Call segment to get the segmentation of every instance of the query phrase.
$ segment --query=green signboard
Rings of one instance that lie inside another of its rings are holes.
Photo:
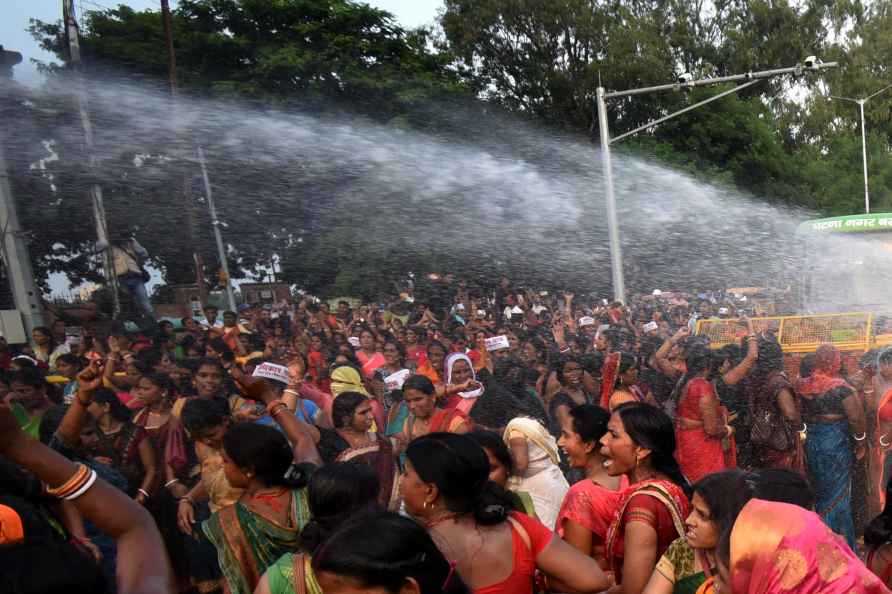
[[[868,214],[840,216],[807,221],[799,225],[798,232],[803,233],[811,232],[822,233],[849,233],[892,232],[892,213],[873,213]]]

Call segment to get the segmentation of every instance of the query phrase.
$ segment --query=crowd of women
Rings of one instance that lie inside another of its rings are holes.
[[[515,291],[508,280],[477,294],[450,279],[428,303],[406,294],[392,304],[329,305],[306,298],[287,311],[247,307],[222,314],[209,307],[202,318],[160,323],[153,335],[91,334],[63,349],[64,328],[36,328],[33,346],[17,355],[2,343],[0,431],[0,591],[12,593],[87,592],[225,592],[235,594],[435,594],[530,594],[534,592],[687,593],[885,592],[892,581],[892,505],[877,495],[872,522],[861,522],[872,488],[859,489],[858,469],[873,468],[863,482],[885,496],[882,466],[892,415],[892,353],[869,353],[854,370],[844,368],[839,350],[828,344],[802,359],[797,375],[786,373],[783,349],[774,337],[741,317],[737,342],[715,350],[692,330],[693,312],[710,317],[712,302],[672,302],[655,295],[630,307],[594,299]]]

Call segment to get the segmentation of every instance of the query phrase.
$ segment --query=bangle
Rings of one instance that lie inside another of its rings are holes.
[[[270,411],[269,410],[269,415],[274,418],[279,414],[283,412],[288,410],[288,407],[284,404],[279,404]]]
[[[283,394],[290,394],[296,396],[300,396],[299,392],[295,390],[290,388],[287,388],[283,390]]]
[[[185,497],[180,498],[179,503],[186,502],[191,506],[195,506],[193,501],[189,495],[183,496]]]
[[[78,490],[71,494],[64,497],[65,501],[73,501],[77,499],[83,495],[92,487],[95,482],[97,478],[97,473],[93,470],[89,470],[89,477],[86,481]]]
[[[284,405],[284,404],[281,400],[277,399],[269,402],[266,406],[267,412],[271,414],[273,409],[280,405]]]
[[[887,443],[883,440],[889,434],[884,434],[880,436],[879,441],[880,445],[884,447],[887,447],[892,446],[892,443]]]
[[[89,407],[92,403],[92,399],[86,399],[86,403],[83,399],[82,400],[79,394],[75,397],[75,401],[83,407],[85,408]]]
[[[84,464],[77,464],[78,468],[72,476],[60,486],[53,488],[47,487],[46,491],[49,495],[60,498],[63,498],[81,487],[88,478],[90,470]]]
[[[169,488],[170,486],[179,482],[179,479],[175,478],[165,483],[164,488]]]
[[[137,492],[141,494],[147,499],[151,497],[149,493],[145,490],[141,488],[137,489]]]
[[[860,433],[860,437],[858,436],[859,434],[853,434],[852,438],[856,441],[860,441],[858,442],[865,440],[867,436],[867,432]]]

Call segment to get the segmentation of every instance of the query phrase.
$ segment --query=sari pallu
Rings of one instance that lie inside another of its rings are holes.
[[[842,539],[829,530],[818,515],[795,505],[754,499],[743,508],[735,523],[731,535],[731,589],[736,594],[847,594],[853,592],[861,594],[877,594],[889,592],[882,583],[854,554]]]
[[[376,434],[377,443],[355,447],[349,447],[340,452],[334,462],[356,461],[366,465],[373,469],[378,476],[380,487],[378,500],[380,504],[391,510],[397,510],[399,506],[399,491],[398,468],[395,460],[391,441]]]
[[[285,555],[269,568],[267,574],[270,594],[323,594],[312,567],[312,559],[309,554],[299,553],[292,553]]]
[[[808,437],[805,444],[808,476],[816,494],[816,511],[824,520],[828,527],[845,538],[850,547],[856,548],[852,509],[852,467],[854,459],[849,442],[850,431],[848,421],[844,419],[835,422],[810,424],[808,428]]]
[[[283,526],[249,509],[243,503],[238,502],[217,512],[202,524],[203,532],[217,549],[219,564],[232,594],[252,594],[264,572],[284,554],[299,550],[299,534],[310,518],[306,489],[292,490],[291,507],[288,526]]]
[[[774,371],[763,380],[751,380],[747,382],[748,415],[751,423],[755,423],[757,411],[770,409],[774,412],[773,417],[777,423],[787,423],[777,402],[778,395],[782,390],[787,389],[793,392],[793,386],[783,371]],[[793,439],[791,447],[783,451],[775,450],[763,445],[751,443],[751,460],[753,468],[758,469],[780,468],[793,470],[805,474],[805,455],[803,445],[797,434],[798,427],[792,428],[788,427]]]
[[[634,521],[642,521],[646,519],[657,532],[658,539],[656,559],[659,559],[672,542],[685,534],[684,522],[690,511],[689,501],[681,488],[668,480],[653,479],[634,484],[624,491],[620,499],[618,509],[608,530],[606,542],[606,557],[617,583],[621,583],[625,546],[624,537],[625,525],[629,520],[626,511],[634,512]],[[657,504],[665,508],[671,519],[671,527],[654,525],[656,520],[650,511],[645,509],[643,513],[629,507],[631,500],[638,495],[646,496],[654,499]],[[675,532],[670,535],[670,528]]]

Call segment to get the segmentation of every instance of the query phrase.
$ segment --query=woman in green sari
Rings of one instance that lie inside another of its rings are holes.
[[[255,594],[322,594],[311,565],[313,555],[324,543],[347,519],[366,511],[379,509],[377,498],[379,490],[379,481],[375,472],[368,466],[353,462],[343,462],[326,465],[317,470],[311,479],[307,490],[309,507],[312,518],[301,533],[300,542],[304,553],[287,553],[270,567],[261,579],[255,590]]]
[[[251,594],[267,569],[283,555],[301,549],[299,535],[309,521],[310,515],[307,499],[307,480],[314,467],[310,465],[293,465],[292,449],[284,435],[274,428],[250,423],[244,423],[230,428],[223,438],[223,460],[225,476],[230,485],[245,490],[237,502],[214,513],[202,526],[204,533],[217,549],[219,564],[232,594]]]
[[[749,473],[735,469],[707,475],[693,486],[692,510],[685,522],[686,534],[671,544],[661,558],[642,594],[693,594],[712,591],[711,585],[717,571],[714,549],[727,522],[732,522],[744,505],[754,496],[755,480]]]

